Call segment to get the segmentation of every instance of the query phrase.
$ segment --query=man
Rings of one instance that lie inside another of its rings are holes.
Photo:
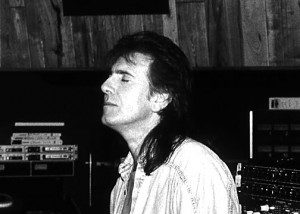
[[[101,87],[104,94],[104,101],[102,123],[118,132],[127,142],[129,150],[128,155],[119,167],[120,177],[112,191],[110,209],[111,214],[194,214],[198,213],[211,214],[239,213],[238,199],[235,185],[229,170],[216,154],[202,144],[192,139],[187,136],[188,112],[188,98],[190,93],[192,72],[188,61],[183,52],[170,39],[152,32],[140,32],[122,38],[108,54],[108,65],[112,73]]]

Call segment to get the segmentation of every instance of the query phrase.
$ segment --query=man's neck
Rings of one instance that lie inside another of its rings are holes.
[[[157,120],[155,121],[151,121],[151,123],[145,123],[141,125],[138,125],[134,127],[128,127],[124,128],[121,130],[119,130],[120,133],[123,137],[127,143],[129,150],[131,153],[134,159],[136,165],[140,152],[140,150],[146,137],[153,128],[157,125],[158,121]]]
[[[125,140],[127,143],[129,150],[132,155],[135,162],[136,163],[139,157],[141,147],[143,143],[145,138],[151,130],[152,129],[146,131],[141,132],[137,132],[137,130],[135,130],[130,133],[130,131],[125,133],[125,136],[123,133],[123,136]]]

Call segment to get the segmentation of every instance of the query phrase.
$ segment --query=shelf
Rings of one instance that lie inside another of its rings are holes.
[[[73,176],[74,174],[74,161],[0,161],[0,177],[52,177],[69,176]]]

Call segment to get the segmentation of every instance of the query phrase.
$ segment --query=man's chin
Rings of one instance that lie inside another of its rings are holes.
[[[113,128],[115,126],[117,125],[111,120],[109,120],[109,118],[102,116],[101,121],[103,125]]]
[[[110,123],[109,122],[107,118],[103,116],[102,115],[101,121],[103,125],[109,126]]]

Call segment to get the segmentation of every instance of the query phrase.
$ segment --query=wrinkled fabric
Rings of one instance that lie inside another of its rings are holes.
[[[204,145],[191,139],[187,139],[176,149],[169,160],[154,171],[148,176],[144,173],[141,161],[138,161],[132,194],[131,214],[236,214],[240,213],[240,207],[235,184],[230,171],[226,165],[214,152]],[[111,193],[110,214],[121,214],[126,196],[127,192],[127,185],[133,164],[133,156],[129,153],[124,161],[119,166],[119,171],[120,175]]]

